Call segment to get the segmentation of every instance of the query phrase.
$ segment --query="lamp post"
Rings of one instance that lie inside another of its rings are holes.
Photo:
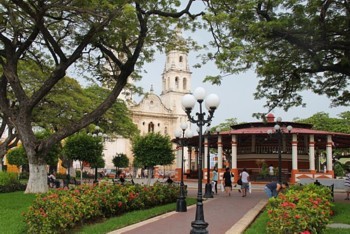
[[[202,152],[202,127],[206,124],[210,123],[213,117],[213,115],[220,102],[218,96],[215,94],[211,94],[206,97],[205,91],[203,87],[199,87],[195,89],[194,94],[186,94],[182,99],[182,104],[188,117],[190,122],[196,124],[199,128],[199,138],[198,169],[198,189],[197,196],[196,211],[195,220],[191,222],[192,229],[190,233],[192,234],[201,233],[208,233],[207,229],[208,223],[204,219],[203,203],[202,190],[202,161],[203,157]],[[197,101],[199,104],[199,112],[196,113],[197,119],[191,116],[191,112]],[[209,115],[205,119],[205,112],[202,111],[202,105],[205,98],[205,105],[208,110]]]
[[[102,133],[99,126],[95,126],[95,130],[93,134],[91,135],[94,137],[99,137],[102,139],[103,143],[107,137],[107,135]],[[98,183],[98,178],[97,173],[98,175],[98,168],[97,163],[96,161],[95,170],[94,179],[93,183],[96,184]]]
[[[181,131],[179,131],[175,132],[175,137],[179,140],[178,143],[181,147],[181,173],[180,190],[180,194],[178,200],[177,198],[176,211],[179,212],[186,212],[187,210],[186,199],[184,185],[183,177],[184,171],[184,147],[186,143],[185,135],[185,131],[186,133],[186,138],[191,138],[192,136],[192,132],[190,131],[186,131],[187,128],[187,124],[185,123],[181,123],[180,127],[181,129]]]
[[[208,143],[207,162],[207,182],[205,186],[205,192],[204,197],[207,198],[213,198],[212,187],[211,183],[210,182],[210,149],[209,145],[210,131],[210,127],[208,126],[205,132],[207,136]]]
[[[282,154],[281,149],[282,141],[282,137],[284,133],[283,129],[281,125],[282,119],[283,118],[279,117],[276,119],[276,123],[274,127],[274,131],[271,129],[270,128],[267,132],[269,135],[274,134],[276,134],[278,141],[278,182],[281,183],[282,183]],[[292,126],[288,125],[286,129],[287,129],[288,133],[290,133],[292,129]]]

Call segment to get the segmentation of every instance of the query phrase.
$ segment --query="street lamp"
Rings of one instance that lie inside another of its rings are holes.
[[[219,97],[215,94],[211,94],[206,97],[206,94],[204,88],[199,87],[194,90],[193,95],[189,94],[184,95],[182,99],[182,104],[188,117],[190,122],[196,124],[199,128],[199,138],[198,169],[198,189],[197,196],[196,211],[195,220],[191,223],[192,229],[190,233],[192,234],[199,233],[208,233],[207,229],[208,223],[204,219],[203,205],[202,188],[202,149],[202,127],[206,124],[210,123],[214,113],[220,102]],[[199,104],[199,112],[196,113],[197,119],[191,116],[191,112],[197,101]],[[205,105],[207,109],[209,114],[205,120],[205,114],[202,109],[202,105],[205,98],[205,100]]]
[[[285,132],[284,132],[282,127],[281,126],[282,119],[283,118],[279,117],[276,119],[276,123],[274,127],[274,131],[271,129],[270,129],[266,132],[270,135],[275,133],[278,139],[278,182],[281,183],[282,183],[282,157],[281,153],[282,137]],[[286,129],[288,129],[287,130],[289,134],[292,130],[292,126],[288,125]]]
[[[99,137],[102,139],[103,143],[107,137],[107,134],[102,133],[100,128],[99,126],[95,126],[95,130],[93,134],[91,135],[94,137]],[[96,162],[95,168],[95,172],[94,179],[93,183],[96,184],[98,183],[98,166]]]
[[[208,126],[205,132],[207,136],[208,145],[207,146],[208,150],[207,155],[207,182],[205,186],[205,192],[204,197],[207,198],[213,198],[212,187],[211,183],[210,182],[210,149],[209,145],[210,145],[209,141],[210,135],[210,127]]]
[[[187,128],[187,124],[185,123],[181,123],[180,127],[181,129],[181,131],[176,131],[175,133],[175,137],[179,140],[178,143],[181,147],[181,172],[180,191],[180,195],[178,199],[177,198],[176,211],[179,212],[185,212],[187,211],[186,198],[185,192],[183,179],[184,169],[184,147],[186,143],[185,135],[185,131],[186,133],[186,138],[191,138],[192,136],[192,132],[190,131],[186,131]]]

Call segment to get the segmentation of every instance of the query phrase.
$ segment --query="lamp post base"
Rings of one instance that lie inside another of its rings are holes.
[[[213,198],[212,187],[213,186],[209,183],[208,182],[205,186],[205,191],[204,198]]]
[[[176,208],[176,212],[187,212],[187,206],[186,201],[184,197],[180,197],[177,199]]]

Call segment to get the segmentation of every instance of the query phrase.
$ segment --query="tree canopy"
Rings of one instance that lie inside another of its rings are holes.
[[[129,166],[129,158],[124,154],[122,153],[118,154],[118,153],[113,157],[112,161],[114,166],[119,169],[120,168],[124,168]]]
[[[310,90],[318,94],[323,94],[329,97],[334,105],[350,105],[349,83],[350,71],[350,33],[349,28],[350,10],[348,1],[325,1],[305,0],[263,1],[248,0],[238,1],[214,0],[208,2],[208,13],[204,16],[215,39],[211,43],[217,50],[213,53],[209,53],[204,60],[215,60],[218,67],[222,71],[221,75],[208,77],[206,80],[219,85],[222,78],[228,75],[241,72],[254,67],[260,80],[255,95],[257,99],[266,99],[266,106],[270,110],[276,107],[282,107],[286,110],[292,106],[304,105],[301,93],[304,90]]]
[[[328,113],[323,112],[319,112],[306,119],[297,119],[297,122],[308,123],[313,125],[313,129],[314,129],[333,132],[340,132],[350,134],[350,112],[344,112],[339,115],[339,118],[334,118],[330,117]]]
[[[132,150],[135,158],[138,162],[146,167],[151,168],[157,165],[169,165],[174,161],[175,157],[174,153],[172,149],[172,144],[169,136],[164,136],[159,133],[148,133],[147,135],[136,137],[132,142]]]
[[[170,39],[176,35],[170,26],[177,24],[185,28],[189,28],[196,24],[195,18],[203,13],[194,14],[190,12],[193,0],[188,0],[184,7],[180,9],[181,2],[177,0],[163,1],[152,0],[148,1],[70,0],[55,0],[39,1],[35,0],[17,1],[8,0],[0,2],[0,23],[1,27],[0,38],[0,111],[2,119],[6,124],[14,127],[26,151],[29,162],[30,175],[26,191],[28,193],[46,192],[48,188],[45,174],[46,156],[51,147],[65,138],[98,121],[107,110],[112,107],[120,93],[127,84],[129,79],[140,79],[138,72],[145,61],[152,61],[155,49],[163,49]],[[46,100],[49,104],[49,94],[59,87],[59,82],[66,77],[67,73],[73,74],[75,79],[87,78],[91,82],[100,83],[108,83],[109,88],[104,99],[94,108],[86,111],[71,122],[72,115],[65,108],[44,113],[50,115],[59,113],[62,118],[61,123],[67,124],[53,130],[53,134],[49,138],[40,139],[36,138],[33,131],[34,115]],[[21,67],[22,63],[35,64],[34,68],[27,72]],[[26,86],[36,81],[39,85],[29,91]]]

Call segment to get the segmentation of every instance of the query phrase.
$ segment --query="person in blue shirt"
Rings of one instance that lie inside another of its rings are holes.
[[[264,190],[268,197],[269,198],[273,197],[277,197],[278,193],[289,186],[287,182],[280,183],[278,182],[272,182],[267,184],[266,185],[264,189]]]

